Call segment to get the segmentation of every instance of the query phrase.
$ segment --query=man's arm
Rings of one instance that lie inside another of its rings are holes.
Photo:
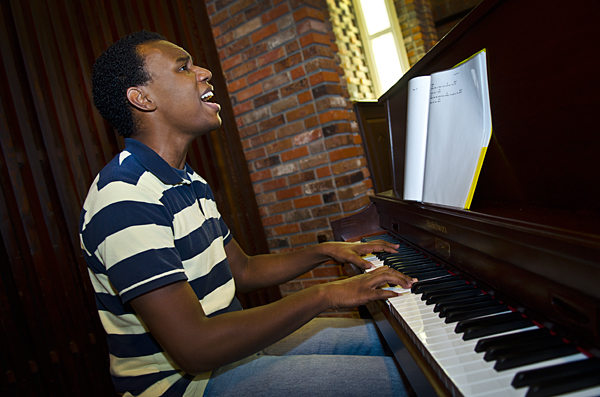
[[[332,259],[340,263],[351,263],[363,269],[369,268],[371,264],[360,257],[373,252],[396,252],[397,245],[380,240],[367,243],[356,243],[328,242],[310,246],[300,250],[286,253],[248,256],[233,238],[225,247],[228,260],[236,285],[236,289],[243,293],[260,288],[282,284],[308,272],[320,264]]]
[[[325,310],[355,307],[374,300],[392,298],[397,293],[377,288],[387,283],[409,287],[412,283],[411,279],[390,268],[383,267],[372,272],[338,281],[311,287],[264,306],[223,314],[211,318],[207,318],[197,297],[188,283],[184,281],[174,283],[147,293],[133,299],[130,303],[154,336],[174,361],[185,371],[192,374],[204,372],[248,356],[288,335]]]

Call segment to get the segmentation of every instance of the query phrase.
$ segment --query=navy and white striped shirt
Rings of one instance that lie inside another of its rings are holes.
[[[205,313],[210,316],[242,308],[235,296],[235,286],[224,248],[232,237],[217,209],[212,192],[207,183],[186,164],[185,175],[173,169],[155,152],[135,139],[126,139],[126,148],[101,171],[91,186],[80,217],[80,241],[88,266],[89,275],[95,290],[99,315],[108,337],[112,379],[118,392],[130,396],[161,396],[168,390],[168,395],[201,395],[211,373],[206,373],[193,377],[182,372],[154,339],[128,302],[145,293],[178,281],[187,280],[197,295]]]

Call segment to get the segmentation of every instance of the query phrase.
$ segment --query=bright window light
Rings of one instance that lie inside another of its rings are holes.
[[[390,27],[390,24],[385,3],[385,0],[360,0],[361,6],[369,36],[374,35]]]
[[[399,80],[403,73],[399,57],[394,40],[393,34],[390,32],[373,39],[371,43],[376,66],[380,81],[382,92],[386,92],[389,88]]]

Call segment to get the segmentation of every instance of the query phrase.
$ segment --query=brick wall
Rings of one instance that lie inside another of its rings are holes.
[[[339,64],[338,50],[325,0],[277,0],[256,2],[247,0],[207,0],[207,8],[232,102],[254,190],[271,252],[291,251],[332,237],[330,221],[359,210],[368,204],[372,186],[343,71]],[[346,276],[340,264],[328,263],[281,287],[284,296],[308,286]],[[354,311],[343,313],[330,313],[337,316],[356,316]]]
[[[349,87],[352,92],[362,92],[367,99],[369,90],[357,86],[370,84],[352,11],[350,0],[205,0],[232,103],[254,190],[271,252],[291,251],[332,238],[330,221],[363,209],[369,202],[368,196],[374,193],[360,136],[350,100]],[[344,270],[339,264],[327,263],[280,287],[283,296],[312,285],[346,277]],[[425,45],[421,25],[410,22],[422,17],[420,12],[406,22],[411,35],[411,46]],[[332,316],[356,317],[357,311],[326,313]],[[408,13],[414,11],[409,0],[400,0]]]
[[[398,20],[402,33],[409,62],[412,67],[415,63],[420,59],[435,45],[438,40],[431,5],[429,0],[395,0],[394,2],[397,13]]]

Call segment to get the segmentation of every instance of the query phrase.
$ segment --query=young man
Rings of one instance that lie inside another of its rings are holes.
[[[185,162],[188,148],[194,139],[220,127],[219,105],[209,101],[213,96],[210,71],[194,65],[188,52],[154,33],[138,32],[115,43],[97,59],[93,72],[93,98],[98,111],[125,137],[126,148],[103,169],[95,180],[85,201],[80,222],[80,238],[94,288],[100,317],[107,332],[113,381],[119,394],[144,396],[201,395],[320,394],[359,395],[366,391],[386,395],[405,393],[391,358],[383,356],[371,325],[340,330],[350,336],[338,346],[321,338],[332,330],[312,322],[301,337],[290,337],[280,344],[273,345],[328,309],[351,308],[373,300],[389,298],[397,294],[377,287],[387,283],[409,287],[414,280],[387,267],[344,280],[312,287],[265,306],[242,310],[235,296],[236,290],[247,291],[286,282],[331,259],[353,263],[363,268],[371,266],[359,256],[376,251],[394,252],[393,245],[381,241],[366,244],[330,243],[315,245],[293,253],[247,256],[229,232],[218,211],[210,187]],[[340,374],[357,379],[349,384]],[[357,334],[367,339],[356,341]]]

